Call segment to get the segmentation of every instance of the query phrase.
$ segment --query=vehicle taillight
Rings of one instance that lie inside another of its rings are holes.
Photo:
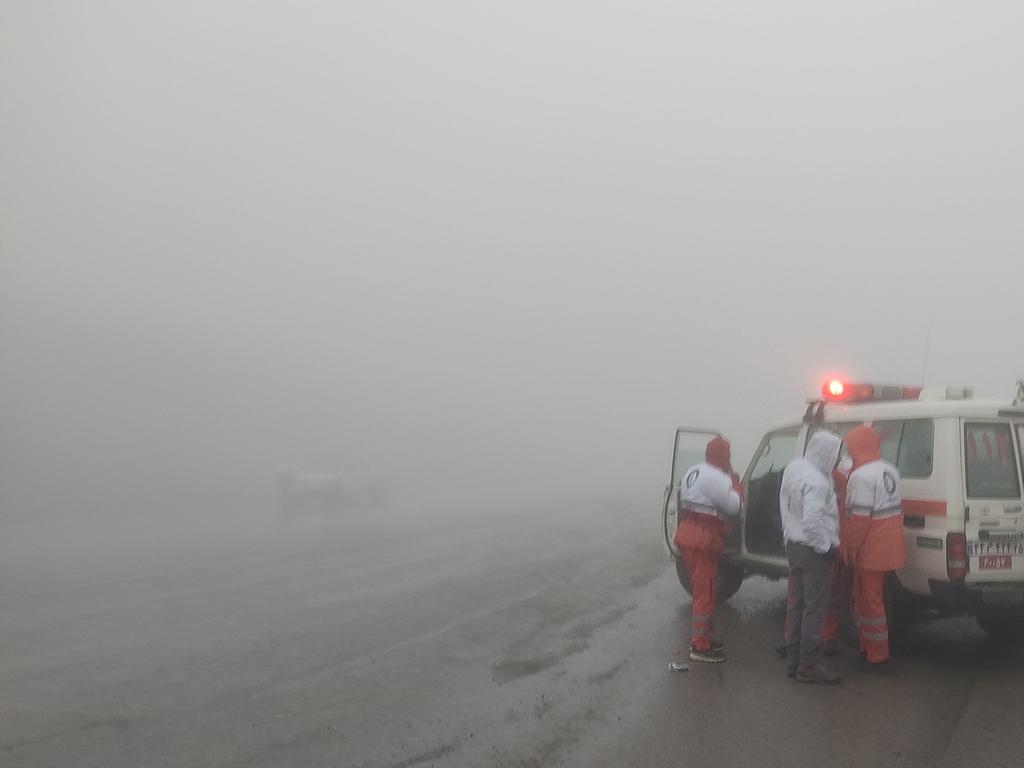
[[[947,572],[950,581],[957,582],[962,582],[968,572],[968,562],[966,537],[964,533],[948,533],[946,538]]]

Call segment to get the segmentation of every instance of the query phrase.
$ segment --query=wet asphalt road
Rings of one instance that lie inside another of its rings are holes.
[[[0,766],[20,766],[402,766],[1019,766],[1024,758],[1024,651],[993,643],[970,621],[945,622],[914,629],[896,675],[882,678],[850,672],[852,653],[835,665],[848,676],[839,688],[817,688],[788,681],[772,649],[781,631],[784,586],[753,578],[719,615],[718,634],[729,643],[729,663],[670,674],[667,661],[684,646],[689,604],[661,547],[657,518],[646,509],[579,509],[466,517],[430,530],[392,520],[386,528],[360,520],[301,519],[245,530],[232,525],[197,536],[120,537],[115,548],[95,531],[60,550],[21,530],[5,530],[5,559],[0,565]]]

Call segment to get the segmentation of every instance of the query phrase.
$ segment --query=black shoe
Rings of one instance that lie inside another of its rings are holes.
[[[839,674],[832,672],[819,663],[808,666],[802,665],[796,670],[796,680],[800,682],[825,685],[838,685],[841,681],[841,677]]]
[[[855,666],[858,671],[872,673],[891,674],[894,669],[890,659],[880,662],[869,662],[866,657],[859,660]]]
[[[689,653],[689,658],[691,661],[707,663],[722,663],[726,661],[726,657],[723,651],[711,649],[702,651],[696,649],[691,646]]]

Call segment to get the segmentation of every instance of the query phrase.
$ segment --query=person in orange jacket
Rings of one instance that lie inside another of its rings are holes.
[[[673,541],[681,552],[691,587],[692,607],[691,640],[689,657],[693,662],[720,663],[725,661],[724,645],[712,636],[715,590],[718,574],[718,564],[732,521],[738,518],[742,503],[739,477],[732,471],[730,445],[723,437],[717,436],[708,443],[704,462],[689,468],[683,478],[679,491],[680,522]]]
[[[887,574],[905,565],[902,504],[899,488],[900,475],[893,465],[881,459],[879,436],[871,426],[863,426],[850,431],[845,440],[854,467],[847,482],[846,509],[847,557],[854,570],[854,609],[862,658],[858,666],[862,671],[886,671],[889,667],[889,640],[883,593]]]

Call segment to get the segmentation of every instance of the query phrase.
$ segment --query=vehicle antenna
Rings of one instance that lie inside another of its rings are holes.
[[[934,325],[934,312],[930,312],[929,321],[924,346],[922,362],[920,386],[923,388],[925,383],[926,370],[933,327]]]

